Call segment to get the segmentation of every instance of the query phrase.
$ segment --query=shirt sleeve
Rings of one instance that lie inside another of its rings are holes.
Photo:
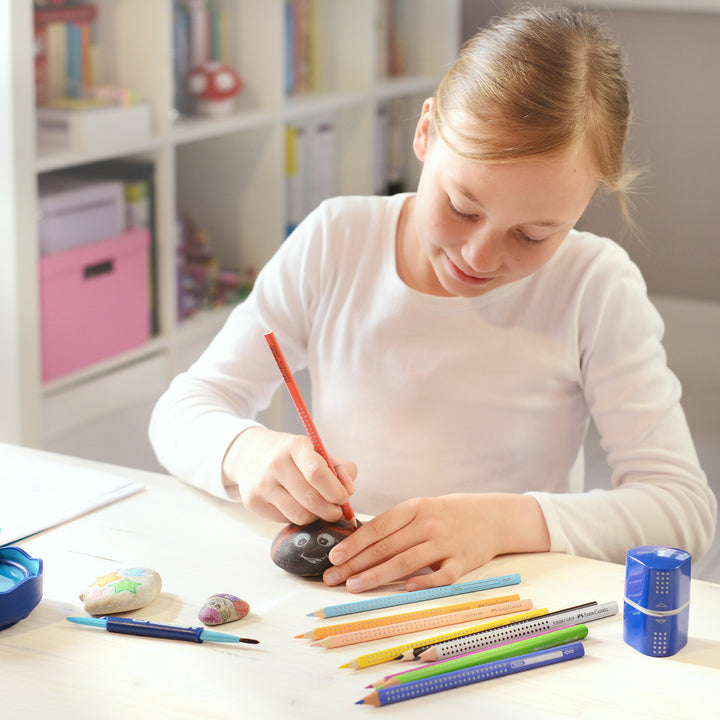
[[[305,365],[309,318],[318,284],[312,276],[322,266],[322,243],[314,239],[321,224],[315,212],[301,224],[260,272],[250,296],[233,310],[224,326],[198,360],[186,371],[175,377],[154,408],[149,427],[150,442],[160,463],[174,476],[219,497],[237,501],[241,500],[238,486],[224,486],[222,474],[222,463],[228,448],[237,435],[246,429],[260,424],[254,418],[271,404],[272,396],[283,380],[263,335],[270,330],[274,333],[293,372]]]
[[[662,340],[665,325],[647,296],[646,287],[637,267],[620,251],[624,261],[600,262],[590,273],[580,298],[577,321],[581,380],[588,407],[599,432],[612,472],[610,490],[599,489],[577,494],[532,493],[542,507],[549,529],[552,550],[623,563],[628,549],[642,545],[663,545],[681,548],[698,557],[708,550],[715,532],[717,502],[701,469],[682,406],[680,382],[667,366]]]

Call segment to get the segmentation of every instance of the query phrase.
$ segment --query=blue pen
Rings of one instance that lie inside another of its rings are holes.
[[[237,637],[229,634],[212,631],[199,627],[187,627],[159,624],[148,621],[109,616],[99,618],[77,617],[67,617],[68,621],[79,624],[103,628],[110,632],[193,642],[200,643],[205,641],[232,643],[240,642],[245,643],[256,644],[260,641],[254,639]]]

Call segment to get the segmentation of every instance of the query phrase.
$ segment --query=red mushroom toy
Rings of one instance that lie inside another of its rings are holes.
[[[216,62],[209,62],[191,68],[186,75],[185,80],[187,90],[194,100],[197,113],[202,115],[214,117],[227,116],[232,110],[235,96],[239,93],[242,87],[241,79],[235,71],[227,65]]]

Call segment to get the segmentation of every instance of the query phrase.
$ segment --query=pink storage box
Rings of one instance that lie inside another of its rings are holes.
[[[40,258],[43,380],[49,381],[145,343],[149,337],[150,308],[149,303],[149,232],[145,229],[137,229],[112,238]]]

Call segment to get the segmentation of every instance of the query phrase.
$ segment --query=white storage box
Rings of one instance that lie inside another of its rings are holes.
[[[79,109],[58,109],[41,107],[37,109],[38,137],[38,145],[81,151],[88,151],[107,148],[113,146],[124,146],[148,140],[151,135],[151,114],[149,104],[140,104],[126,107],[102,107]]]
[[[118,181],[90,181],[49,175],[41,177],[39,184],[38,217],[38,234],[41,255],[55,253],[120,235],[124,232],[124,185]]]

